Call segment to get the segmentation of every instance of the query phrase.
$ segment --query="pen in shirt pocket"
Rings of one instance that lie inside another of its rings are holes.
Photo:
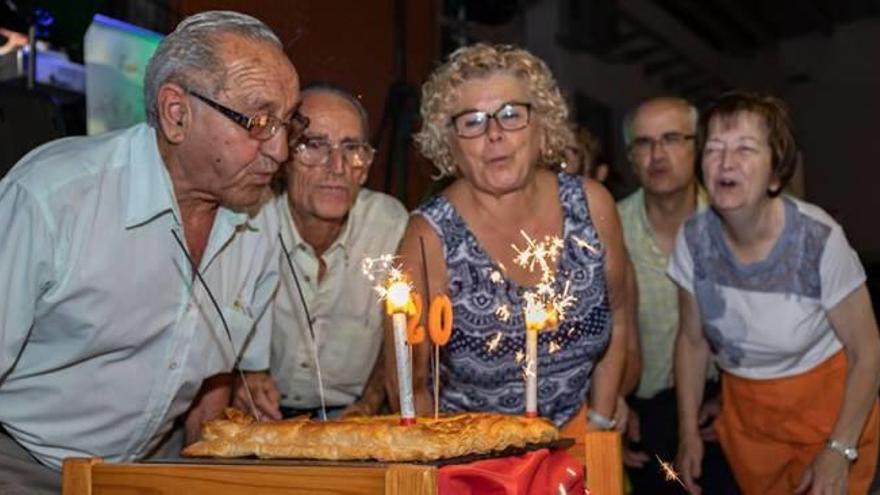
[[[252,311],[249,305],[242,303],[241,299],[237,298],[232,305],[234,309],[250,318],[254,318],[253,317]]]

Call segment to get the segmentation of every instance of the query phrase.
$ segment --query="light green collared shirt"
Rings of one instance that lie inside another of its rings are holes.
[[[618,203],[618,211],[621,219],[624,239],[627,250],[635,269],[639,296],[638,319],[642,358],[642,370],[639,384],[635,395],[640,398],[650,398],[660,391],[673,387],[673,358],[675,337],[678,329],[678,305],[677,288],[666,274],[669,256],[663,253],[656,244],[650,223],[647,217],[643,187]],[[697,196],[697,211],[707,207],[707,198],[704,190],[700,186]],[[709,373],[712,378],[718,373],[712,365]]]
[[[236,360],[219,315],[202,284],[198,282],[172,231],[183,235],[171,181],[158,150],[155,130],[143,124],[113,133],[54,141],[26,155],[0,183],[0,343],[0,425],[39,461],[59,470],[63,458],[99,456],[113,462],[130,461],[148,455],[192,401],[204,378],[230,369]],[[223,312],[243,368],[267,369],[272,312],[266,311],[278,280],[278,220],[272,208],[264,207],[254,216],[219,208],[199,269]]]

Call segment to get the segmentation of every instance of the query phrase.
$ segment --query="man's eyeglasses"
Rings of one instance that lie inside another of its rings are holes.
[[[693,140],[695,136],[692,134],[686,134],[678,132],[668,132],[663,134],[659,138],[641,137],[636,137],[630,145],[630,149],[635,155],[644,156],[650,155],[653,151],[655,145],[659,144],[666,150],[677,148],[681,148],[687,141]]]
[[[500,128],[506,131],[514,131],[522,129],[528,126],[530,120],[531,104],[520,102],[506,102],[494,112],[471,110],[461,112],[451,117],[451,123],[457,135],[462,138],[476,138],[486,133],[490,119],[494,119]]]
[[[249,117],[196,92],[189,89],[189,93],[216,110],[246,130],[251,138],[262,141],[270,139],[283,127],[287,129],[289,140],[298,138],[310,124],[308,118],[296,112],[287,123],[268,113],[262,112]]]
[[[334,144],[324,138],[303,138],[292,148],[297,159],[304,165],[311,167],[321,167],[326,166],[330,163],[332,154],[335,150],[339,150],[344,161],[352,171],[359,171],[369,166],[374,158],[375,150],[369,144],[359,141],[344,141]]]

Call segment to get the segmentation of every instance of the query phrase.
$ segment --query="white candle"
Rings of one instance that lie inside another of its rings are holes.
[[[405,313],[393,313],[392,319],[394,334],[396,365],[400,406],[401,424],[406,425],[415,423],[415,416],[411,370],[410,357],[406,337],[406,327],[407,321]]]
[[[537,402],[537,373],[538,355],[537,351],[538,335],[538,330],[528,329],[526,332],[526,393],[526,417],[538,417]]]
[[[406,332],[407,328],[407,308],[411,305],[410,286],[403,278],[392,277],[387,286],[387,291],[385,300],[387,314],[391,315],[393,328],[401,421],[401,425],[410,425],[415,423],[415,416],[412,381],[411,365]]]

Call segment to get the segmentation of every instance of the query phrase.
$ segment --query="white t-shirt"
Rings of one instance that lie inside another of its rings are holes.
[[[689,219],[678,233],[675,250],[667,274],[681,287],[694,295],[698,303],[704,333],[718,359],[719,366],[732,374],[753,379],[769,379],[795,375],[810,370],[840,350],[842,346],[827,317],[827,312],[867,280],[857,255],[849,245],[841,227],[819,207],[784,196],[785,226],[773,249],[764,260],[747,264],[738,263],[723,238],[720,217],[711,208]]]

